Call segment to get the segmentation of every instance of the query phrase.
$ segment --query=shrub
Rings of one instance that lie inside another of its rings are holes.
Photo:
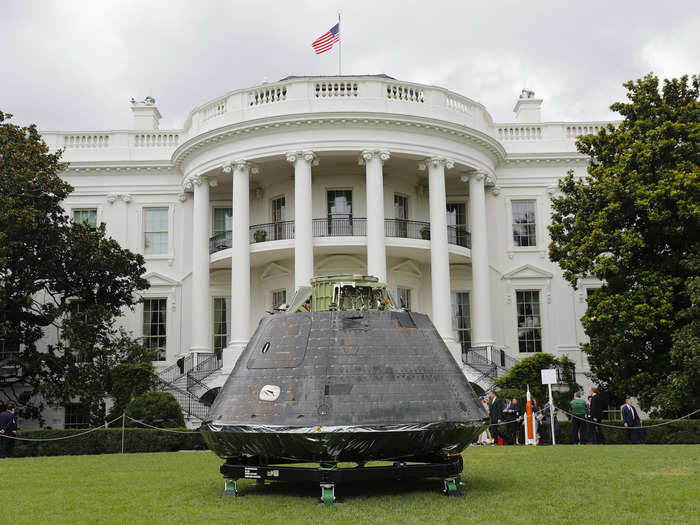
[[[145,392],[134,399],[127,405],[126,414],[147,424],[162,428],[181,427],[185,426],[182,410],[176,399],[169,392]],[[137,425],[132,422],[128,422],[129,426]]]
[[[13,453],[17,457],[69,455],[105,454],[121,452],[122,428],[110,428],[108,429],[99,429],[75,438],[41,442],[17,441]],[[129,453],[144,452],[168,452],[182,450],[200,450],[207,449],[199,432],[186,433],[176,433],[160,430],[133,428],[125,428],[124,433],[124,451]],[[79,434],[85,430],[34,430],[17,432],[20,438],[42,439],[63,437]],[[181,427],[180,431],[187,431]]]
[[[126,363],[115,366],[110,372],[111,387],[110,392],[114,400],[114,405],[110,411],[108,418],[110,420],[121,415],[132,400],[150,390],[154,382],[154,373],[153,366],[149,363]]]

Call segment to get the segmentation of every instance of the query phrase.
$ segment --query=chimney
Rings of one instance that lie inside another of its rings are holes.
[[[541,122],[541,114],[542,98],[535,98],[535,92],[528,89],[523,89],[513,110],[516,114],[516,121],[523,123],[537,123]]]
[[[155,99],[149,95],[142,101],[137,101],[132,97],[130,101],[134,119],[134,124],[133,129],[140,130],[159,130],[159,122],[161,115],[155,104]]]

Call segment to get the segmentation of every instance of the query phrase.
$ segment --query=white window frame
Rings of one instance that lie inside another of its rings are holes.
[[[281,193],[274,196],[270,198],[268,202],[269,212],[269,222],[272,223],[274,222],[274,201],[279,199],[284,198],[285,202],[285,218],[280,222],[285,222],[290,220],[288,216],[289,214],[289,199],[285,193]]]
[[[285,293],[285,303],[281,303],[284,304],[288,304],[288,300],[289,295],[287,289],[283,287],[279,288],[277,288],[270,290],[269,294],[270,300],[270,309],[274,309],[275,308],[274,303],[274,295],[275,293],[284,291]]]
[[[152,362],[157,363],[163,363],[168,361],[168,356],[174,353],[174,350],[171,346],[173,339],[172,329],[173,327],[173,314],[172,316],[173,297],[167,293],[154,293],[146,295],[141,295],[143,300],[138,305],[138,316],[140,339],[143,341],[144,304],[143,301],[147,300],[165,299],[165,309],[166,321],[165,325],[166,333],[165,360],[160,360],[157,359]]]
[[[512,253],[540,253],[543,257],[546,253],[546,247],[548,243],[545,234],[546,228],[544,222],[543,204],[541,195],[531,194],[515,194],[507,196],[504,200],[506,207],[506,213],[507,249],[510,254],[512,259]],[[513,201],[534,201],[536,233],[536,245],[524,247],[520,246],[515,246],[513,238]]]
[[[210,207],[210,222],[209,235],[211,236],[215,235],[215,229],[214,231],[215,225],[216,209],[226,209],[230,208],[232,211],[232,230],[233,228],[233,210],[232,203],[212,203]]]
[[[399,289],[403,289],[408,291],[409,297],[409,307],[408,311],[414,311],[413,302],[413,288],[409,286],[399,285],[396,286],[396,299],[398,303],[397,306],[402,308],[400,298]]]
[[[96,209],[96,227],[99,227],[102,222],[104,222],[103,213],[103,206],[100,204],[92,202],[88,202],[84,203],[74,203],[69,205],[68,208],[69,216],[72,223],[74,220],[74,212],[80,210],[85,210]]]
[[[513,289],[513,306],[512,315],[514,320],[515,330],[515,344],[516,354],[525,357],[539,353],[546,353],[547,351],[545,344],[547,340],[546,326],[548,325],[548,311],[546,297],[546,291],[544,286],[530,285],[523,283],[518,283]],[[517,297],[517,292],[538,291],[540,315],[540,332],[541,348],[540,352],[520,352],[518,330],[518,320]]]
[[[146,260],[166,260],[171,261],[175,258],[174,245],[174,222],[175,204],[168,202],[153,202],[151,203],[141,203],[140,208],[138,213],[139,249],[138,253],[142,254]],[[164,254],[145,254],[145,210],[154,208],[167,209],[168,217],[168,251]]]

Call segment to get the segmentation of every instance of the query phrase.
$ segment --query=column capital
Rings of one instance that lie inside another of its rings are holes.
[[[226,162],[222,166],[222,170],[226,173],[230,173],[233,171],[243,171],[255,174],[259,173],[259,168],[255,166],[247,160],[243,159],[238,159]]]
[[[485,185],[495,186],[495,177],[485,171],[481,170],[477,170],[467,175],[462,175],[460,178],[461,181],[466,183],[473,179],[479,182],[483,181]]]
[[[366,149],[361,152],[358,162],[359,165],[363,165],[367,162],[373,159],[379,159],[382,163],[390,159],[391,155],[388,150],[378,150]]]
[[[185,177],[183,183],[183,187],[184,191],[193,192],[195,186],[199,186],[203,184],[207,184],[212,187],[218,186],[218,180],[202,173],[197,174],[191,174]]]
[[[299,151],[291,151],[285,152],[285,156],[287,161],[293,164],[298,160],[303,160],[310,163],[314,166],[318,166],[319,162],[317,156],[313,151],[309,150],[301,150]]]
[[[419,170],[424,171],[428,167],[436,168],[443,167],[446,169],[450,169],[454,167],[454,161],[450,159],[436,156],[427,158],[422,162],[418,166]]]

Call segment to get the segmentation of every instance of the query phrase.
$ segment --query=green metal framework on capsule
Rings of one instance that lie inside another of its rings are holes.
[[[318,312],[332,310],[400,310],[388,291],[385,283],[379,282],[378,278],[372,276],[350,275],[335,275],[331,276],[317,277],[312,279],[309,287],[300,287],[293,298],[286,311],[291,312],[309,311]]]

